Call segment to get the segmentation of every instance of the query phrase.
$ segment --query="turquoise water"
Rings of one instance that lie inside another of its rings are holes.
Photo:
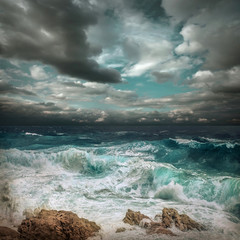
[[[161,212],[163,207],[174,207],[181,213],[186,213],[196,220],[206,225],[208,230],[204,232],[177,233],[177,239],[239,239],[240,233],[240,129],[236,127],[128,127],[91,128],[61,127],[2,127],[0,136],[1,152],[0,156],[1,170],[0,176],[1,186],[1,213],[0,220],[3,225],[18,225],[28,212],[32,212],[37,208],[58,209],[70,210],[101,225],[103,239],[159,239],[154,236],[145,236],[141,229],[118,235],[114,234],[117,227],[126,226],[121,221],[128,208],[140,211],[152,217]],[[160,239],[169,238],[165,236]]]

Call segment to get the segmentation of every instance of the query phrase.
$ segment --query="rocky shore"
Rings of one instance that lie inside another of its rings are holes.
[[[0,239],[3,240],[74,240],[84,240],[94,236],[101,228],[96,223],[83,218],[80,218],[75,214],[69,211],[42,210],[34,216],[25,218],[18,227],[18,231],[16,231],[6,227],[0,227]],[[179,214],[174,208],[164,208],[161,214],[157,214],[153,220],[140,212],[135,212],[129,209],[124,217],[123,222],[126,224],[138,226],[145,229],[147,234],[164,234],[175,237],[177,235],[169,229],[174,226],[182,231],[197,229],[198,231],[205,230],[204,226],[198,223],[185,214]],[[125,227],[123,227],[116,229],[116,234],[127,231]]]
[[[204,226],[198,223],[185,214],[179,214],[178,211],[172,208],[164,208],[162,211],[162,215],[158,214],[155,216],[154,220],[150,219],[149,217],[139,212],[135,212],[129,209],[126,214],[125,218],[123,219],[123,223],[124,222],[131,225],[137,225],[141,227],[146,228],[148,234],[165,234],[173,236],[177,236],[172,231],[168,229],[175,225],[178,229],[182,231],[186,231],[190,230],[197,229],[198,231],[205,230]]]

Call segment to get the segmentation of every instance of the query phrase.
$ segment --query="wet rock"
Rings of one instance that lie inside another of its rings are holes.
[[[170,230],[163,227],[161,223],[156,222],[152,222],[150,226],[148,227],[147,232],[149,234],[163,234],[173,236],[178,236],[176,235],[171,231]]]
[[[123,228],[118,228],[116,231],[116,233],[125,232],[126,230],[126,228],[122,227]]]
[[[166,234],[172,236],[177,236],[171,231],[167,229],[162,226],[162,223],[157,222],[153,222],[149,217],[139,212],[135,212],[129,209],[124,219],[123,220],[124,222],[129,224],[132,225],[138,225],[143,228],[146,228],[146,232],[149,234]]]
[[[75,214],[69,211],[44,210],[41,210],[37,216],[27,219],[23,220],[21,224],[18,228],[20,235],[20,239],[29,240],[67,240],[65,239],[72,240],[84,240],[89,237],[94,236],[94,234],[100,230],[100,227],[94,222],[89,221],[83,218],[80,218]]]
[[[167,228],[171,227],[173,223],[174,223],[176,227],[180,229],[182,231],[184,231],[196,229],[200,231],[205,229],[202,225],[193,220],[188,216],[185,214],[180,215],[177,210],[176,210],[172,208],[164,208],[162,212],[162,226],[166,228]]]
[[[195,229],[200,230],[198,231],[205,230],[205,227],[202,225],[191,219],[188,215],[184,214],[181,214],[183,215],[179,215],[181,216],[181,220],[183,228],[183,231]]]
[[[125,217],[124,216],[123,222],[126,223],[130,224],[131,225],[139,225],[142,219],[147,218],[145,219],[150,219],[149,217],[145,215],[140,213],[139,211],[137,212],[131,211],[133,210],[128,209],[128,210]]]
[[[181,222],[180,217],[178,213],[175,209],[171,208],[164,208],[162,211],[162,223],[163,227],[168,228],[172,226],[172,223],[176,222],[176,226],[177,225]]]
[[[0,239],[3,240],[18,240],[19,238],[19,234],[18,232],[7,227],[4,227],[0,226]]]

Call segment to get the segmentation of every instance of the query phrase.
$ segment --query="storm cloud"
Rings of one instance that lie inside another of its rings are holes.
[[[238,1],[230,0],[195,0],[152,0],[105,0],[101,1],[89,0],[2,0],[0,15],[0,104],[1,124],[66,124],[70,125],[87,124],[130,124],[134,125],[157,124],[240,124],[240,36],[239,32],[240,22],[240,5]]]
[[[18,87],[14,87],[14,86],[6,82],[0,80],[0,94],[6,94],[23,95],[32,95],[32,96],[36,95],[36,94],[32,92]]]
[[[101,68],[99,64],[91,58],[101,52],[101,48],[92,48],[88,42],[87,37],[85,32],[88,27],[97,23],[97,14],[87,0],[83,1],[55,0],[50,1],[44,0],[38,0],[34,1],[28,0],[1,0],[1,6],[0,19],[1,25],[0,30],[1,34],[0,41],[0,55],[5,58],[21,59],[31,61],[40,61],[45,64],[55,67],[60,73],[75,77],[84,79],[88,81],[116,83],[121,82],[121,77],[119,72],[113,69]]]

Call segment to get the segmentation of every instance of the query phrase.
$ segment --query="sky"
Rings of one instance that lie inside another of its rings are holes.
[[[184,125],[240,125],[240,1],[234,0],[91,0],[0,0],[0,125],[83,125],[90,124],[145,125],[177,124]]]

